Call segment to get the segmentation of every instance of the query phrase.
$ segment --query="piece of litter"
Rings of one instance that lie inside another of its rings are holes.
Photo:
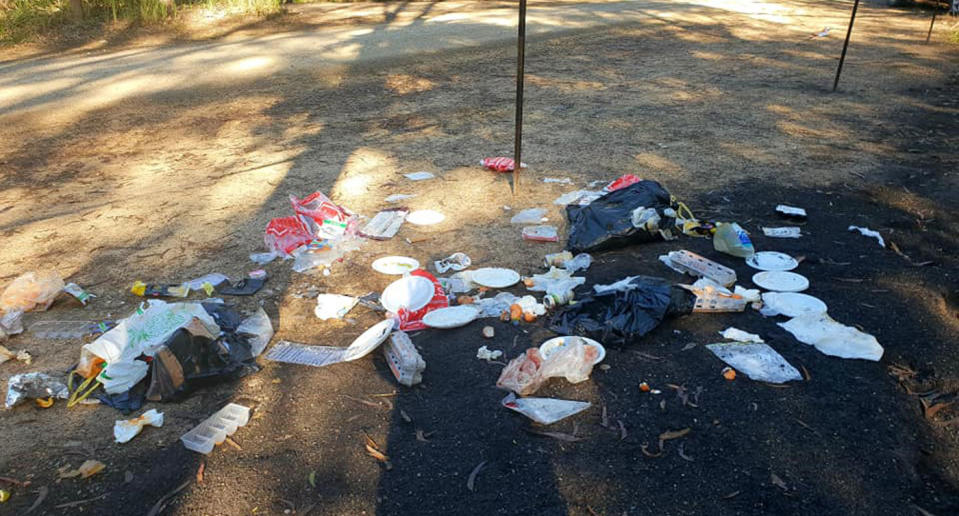
[[[868,237],[872,237],[877,239],[880,246],[884,248],[886,247],[885,242],[883,238],[879,232],[865,227],[850,225],[848,228],[849,231],[857,231],[863,235]]]
[[[813,346],[826,355],[848,358],[877,361],[882,357],[884,349],[878,342],[874,336],[863,332],[855,328],[841,324],[834,320],[826,313],[809,313],[778,324],[788,331],[799,341]]]
[[[541,208],[531,208],[520,211],[511,218],[510,222],[514,224],[537,224],[546,221],[545,215],[548,210]]]
[[[503,352],[499,350],[490,350],[484,345],[477,350],[476,358],[479,359],[485,360],[488,362],[500,358],[503,354]]]
[[[313,346],[295,343],[284,340],[277,342],[265,357],[269,360],[279,362],[322,367],[337,363],[355,360],[367,355],[375,349],[388,338],[393,328],[394,321],[387,319],[371,327],[353,341],[347,348],[330,346]]]
[[[787,217],[791,217],[795,218],[804,219],[807,217],[806,211],[802,208],[785,205],[780,204],[776,206],[775,210],[780,214]]]
[[[233,403],[229,403],[182,436],[180,438],[186,448],[199,453],[208,454],[218,445],[228,440],[228,436],[233,435],[239,427],[245,426],[249,422],[250,408]]]
[[[795,317],[807,314],[824,314],[828,309],[826,304],[817,298],[806,294],[790,292],[767,292],[762,294],[763,306],[759,312],[766,317],[778,315],[784,315],[788,317]]]
[[[606,194],[602,191],[580,190],[564,193],[553,201],[555,205],[587,205]]]
[[[723,343],[709,344],[705,347],[734,369],[744,373],[752,380],[779,384],[791,381],[802,380],[801,374],[776,351],[765,343],[756,343],[737,342],[733,343]]]
[[[537,226],[531,226],[523,228],[522,232],[522,236],[524,240],[543,242],[555,242],[559,240],[557,229],[556,227],[548,225],[541,225]]]
[[[314,310],[315,316],[321,320],[336,319],[342,319],[358,303],[358,299],[354,297],[336,294],[319,294],[317,297],[317,304]]]
[[[799,227],[761,227],[765,236],[777,238],[801,238],[801,231]]]
[[[670,252],[666,255],[659,256],[659,260],[675,271],[709,279],[720,285],[728,287],[737,281],[737,276],[735,271],[718,263],[686,250]]]
[[[572,184],[572,180],[569,178],[557,178],[547,177],[542,179],[543,183],[566,184]]]
[[[71,470],[68,465],[62,468],[58,471],[59,479],[71,478],[76,477],[87,478],[102,471],[107,466],[103,463],[96,460],[86,460],[80,467]]]
[[[518,412],[541,424],[548,425],[583,411],[592,405],[588,402],[573,401],[547,398],[541,398],[531,397],[517,398],[514,393],[510,393],[501,402],[503,406]]]
[[[385,201],[388,202],[393,203],[409,199],[415,198],[417,194],[393,194],[385,198]]]
[[[482,334],[484,338],[490,339],[494,337],[495,333],[494,327],[490,326],[485,326],[482,330]]]
[[[408,179],[414,181],[418,181],[431,179],[435,177],[432,173],[424,171],[409,173],[403,175]]]
[[[823,38],[828,36],[830,32],[830,27],[826,26],[822,31],[815,33],[813,33],[811,37]]]
[[[249,256],[252,261],[260,265],[263,265],[271,262],[279,256],[276,252],[262,252],[260,253],[253,253]]]
[[[729,340],[733,340],[739,342],[745,342],[762,343],[765,341],[758,335],[746,332],[733,327],[731,327],[719,333],[725,338]]]
[[[114,436],[117,443],[125,443],[131,440],[140,433],[144,426],[162,427],[163,423],[163,413],[158,412],[155,408],[144,412],[141,416],[127,420],[116,420],[114,428]]]
[[[445,273],[449,270],[462,271],[470,266],[472,262],[469,256],[461,252],[457,252],[442,260],[434,261],[434,267],[439,274]]]
[[[398,232],[410,210],[403,208],[397,208],[381,211],[368,222],[358,234],[362,237],[375,240],[387,240],[393,237]]]
[[[428,209],[426,210],[419,210],[411,212],[406,216],[406,221],[412,224],[419,226],[435,225],[446,219],[445,215],[437,211]]]
[[[487,157],[489,158],[484,158],[480,161],[480,165],[494,171],[503,173],[504,172],[512,172],[515,166],[515,162],[512,158],[504,157]],[[527,168],[527,163],[520,163],[520,168]]]

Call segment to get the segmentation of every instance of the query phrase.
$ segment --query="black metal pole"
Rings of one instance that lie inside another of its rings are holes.
[[[514,149],[513,194],[517,194],[521,165],[523,107],[525,52],[526,14],[526,8],[527,4],[526,0],[519,0],[518,38],[517,45],[516,101],[515,120]]]
[[[930,41],[931,36],[933,29],[934,24],[936,20],[937,12],[934,6],[934,10],[932,18],[927,35],[926,41],[927,45]]]
[[[852,11],[848,28],[843,47],[837,70],[832,91],[835,92],[838,86],[842,69],[848,46],[853,28],[854,21],[860,0],[855,0]]]

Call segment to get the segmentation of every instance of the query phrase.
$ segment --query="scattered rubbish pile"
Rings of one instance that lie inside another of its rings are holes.
[[[637,346],[667,318],[732,312],[746,324],[750,317],[788,317],[778,324],[800,341],[829,356],[878,361],[884,350],[873,335],[831,319],[826,303],[804,292],[814,286],[805,276],[794,272],[803,260],[777,251],[758,251],[745,228],[733,221],[701,221],[661,185],[628,173],[598,190],[577,190],[563,194],[554,203],[564,206],[569,230],[564,251],[544,255],[543,268],[528,275],[490,263],[475,264],[464,252],[428,257],[436,276],[410,256],[383,256],[368,264],[375,272],[396,277],[379,295],[315,294],[317,324],[333,324],[361,306],[382,318],[345,346],[278,341],[270,347],[275,328],[263,308],[245,314],[216,296],[250,296],[259,293],[269,278],[264,270],[255,270],[234,284],[227,275],[212,273],[178,284],[134,283],[130,292],[146,299],[125,318],[108,321],[79,319],[38,321],[28,327],[33,337],[49,339],[96,338],[80,346],[78,364],[68,373],[38,370],[10,377],[5,403],[8,410],[32,398],[42,408],[64,399],[68,405],[102,403],[129,415],[149,402],[176,402],[209,384],[258,372],[257,357],[283,364],[322,367],[363,359],[379,347],[396,382],[408,388],[428,380],[430,371],[410,332],[452,330],[488,318],[519,326],[540,323],[557,335],[510,358],[497,340],[497,330],[483,322],[480,334],[491,343],[478,348],[475,358],[503,366],[495,386],[510,393],[499,403],[545,426],[590,409],[586,401],[528,397],[556,378],[574,384],[589,381],[594,368],[606,359],[606,346]],[[290,195],[293,216],[271,219],[264,232],[266,252],[250,255],[254,262],[265,265],[276,258],[291,259],[295,273],[318,269],[329,275],[331,266],[367,242],[395,238],[404,224],[429,225],[442,223],[446,216],[434,210],[384,209],[367,220],[316,192],[302,199]],[[724,364],[721,375],[732,382],[739,372],[754,381],[779,384],[803,379],[802,374],[760,336],[732,327],[721,333],[725,340],[703,346]],[[675,271],[692,283],[675,281],[656,275],[636,274],[602,285],[586,276],[599,252],[655,241],[676,241],[682,238],[711,238],[716,256],[707,258],[680,246],[658,258],[666,269],[636,273]],[[24,313],[47,310],[63,292],[85,306],[96,297],[52,271],[23,273],[0,294],[0,340],[22,333]],[[206,455],[250,420],[250,409],[230,402],[180,438],[186,448]],[[555,243],[561,236],[544,208],[518,210],[508,222],[523,225],[521,239]],[[115,443],[128,443],[147,426],[163,427],[165,414],[153,408],[132,419],[117,420],[114,429]],[[733,257],[757,271],[750,279],[757,289],[740,286],[736,270],[713,259]],[[800,227],[762,227],[765,237],[801,238]],[[30,365],[30,353],[0,346],[0,364],[14,360]],[[510,158],[486,158],[481,165],[501,173],[513,170]],[[804,209],[781,205],[775,211],[790,221],[806,221]],[[877,239],[884,246],[881,234],[851,225],[849,229]],[[429,180],[432,172],[405,174],[410,181]],[[96,464],[62,474],[89,476]],[[386,202],[399,202],[415,196],[401,193],[386,198]],[[208,296],[202,300],[186,299],[196,292]],[[641,392],[659,393],[643,382]]]

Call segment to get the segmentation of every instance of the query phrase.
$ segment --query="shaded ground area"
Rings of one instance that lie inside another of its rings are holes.
[[[635,347],[608,350],[606,365],[581,385],[554,380],[536,395],[591,401],[593,409],[549,428],[584,438],[572,444],[528,433],[531,423],[498,405],[505,393],[493,387],[501,367],[474,359],[483,343],[513,356],[552,335],[541,323],[513,326],[495,321],[496,340],[482,340],[479,321],[458,330],[421,332],[413,337],[428,365],[421,387],[397,387],[380,353],[350,364],[320,369],[269,363],[257,375],[200,391],[184,403],[158,405],[167,421],[125,445],[114,445],[110,430],[119,414],[105,407],[21,407],[2,414],[0,475],[32,482],[2,507],[15,513],[30,507],[42,485],[50,491],[32,515],[78,511],[144,515],[165,494],[181,487],[167,514],[313,513],[338,514],[536,513],[549,514],[855,513],[864,514],[954,513],[959,507],[959,450],[953,405],[925,417],[918,393],[954,397],[959,376],[957,267],[958,70],[954,51],[922,43],[927,19],[875,10],[862,12],[839,93],[829,93],[848,3],[728,4],[726,9],[642,3],[642,20],[534,39],[529,46],[525,159],[531,166],[514,198],[504,178],[472,165],[482,156],[508,154],[512,146],[512,46],[504,44],[427,55],[312,68],[274,56],[279,66],[191,86],[137,90],[137,67],[120,71],[97,95],[30,97],[28,81],[0,84],[0,229],[4,238],[0,275],[5,283],[27,269],[52,267],[101,296],[85,310],[63,301],[28,320],[124,317],[140,300],[125,292],[135,279],[176,282],[216,270],[238,278],[254,267],[247,255],[262,249],[262,229],[270,218],[289,214],[288,195],[322,190],[352,210],[372,216],[391,193],[417,193],[408,206],[442,210],[448,220],[427,230],[406,225],[395,240],[367,245],[326,276],[291,274],[288,263],[272,263],[266,291],[239,304],[247,311],[262,303],[278,328],[277,339],[343,346],[379,318],[360,306],[344,322],[318,321],[312,313],[315,292],[358,294],[381,290],[391,279],[369,271],[371,260],[387,254],[410,255],[425,263],[462,250],[479,266],[509,266],[525,274],[539,272],[542,256],[563,246],[522,242],[503,207],[549,206],[549,218],[566,232],[562,213],[551,201],[565,191],[630,171],[661,182],[701,217],[738,221],[754,234],[757,247],[806,256],[800,269],[835,319],[874,334],[887,350],[879,364],[823,357],[756,313],[690,316],[668,321]],[[730,324],[762,335],[789,361],[808,370],[809,380],[782,388],[720,377],[721,363],[703,348]],[[597,255],[587,284],[643,273],[681,279],[655,260],[667,250],[686,248],[732,266],[746,286],[752,272],[739,261],[713,252],[709,241],[686,238]],[[238,447],[221,446],[206,458],[183,449],[177,437],[229,400],[255,407],[254,419],[234,436]],[[10,362],[0,365],[0,380],[27,370],[65,370],[78,359],[79,341],[38,341],[25,334],[7,343],[35,355],[32,367]],[[772,207],[780,203],[803,206],[811,213],[799,240],[764,239],[758,227],[776,222]],[[87,458],[105,461],[108,470],[90,479],[56,481],[56,468]],[[687,428],[689,436],[666,443],[661,458],[641,452],[665,431]],[[851,223],[878,229],[903,255],[845,229]],[[389,472],[363,451],[365,432],[392,457]],[[697,407],[684,406],[667,383],[703,390]],[[432,170],[437,180],[409,183],[401,173]],[[917,372],[900,380],[886,371],[893,364]],[[641,380],[665,391],[659,397],[639,392]],[[544,183],[543,177],[570,177],[575,187]],[[470,492],[466,481],[475,467],[485,460]],[[834,27],[828,38],[808,38],[825,26]]]

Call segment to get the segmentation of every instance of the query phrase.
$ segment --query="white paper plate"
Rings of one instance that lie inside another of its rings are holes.
[[[500,268],[482,268],[472,272],[472,281],[477,284],[490,288],[505,288],[513,285],[520,281],[520,276],[517,272],[510,269]]]
[[[781,292],[800,292],[806,290],[809,286],[809,282],[807,278],[799,274],[785,271],[765,271],[754,274],[751,281],[756,285],[766,290]]]
[[[351,361],[362,357],[368,354],[386,340],[393,330],[394,322],[392,319],[387,319],[374,325],[368,329],[353,341],[346,351],[344,358],[345,361]]]
[[[406,221],[412,224],[421,226],[438,224],[446,218],[444,214],[434,210],[418,210],[409,213],[406,218]]]
[[[785,293],[775,292],[767,292],[762,295],[764,306],[763,310],[771,310],[788,317],[797,317],[803,315],[825,313],[828,309],[827,305],[819,299],[806,294],[786,292]]]
[[[588,338],[575,336],[562,336],[547,340],[539,348],[541,356],[545,359],[549,357],[552,353],[561,348],[575,343],[575,339],[579,339],[583,341],[585,345],[597,348],[599,353],[597,359],[592,363],[596,364],[602,361],[606,355],[606,350],[601,344],[594,340]]]
[[[405,276],[389,285],[382,293],[380,299],[381,303],[389,312],[397,313],[400,308],[405,308],[410,311],[414,311],[426,306],[434,295],[435,289],[432,281],[420,276]]]
[[[384,274],[393,275],[401,275],[412,271],[418,269],[420,265],[418,261],[410,257],[396,256],[387,256],[375,260],[372,264],[372,268],[376,271]]]
[[[423,323],[430,327],[444,329],[455,328],[463,326],[471,322],[477,318],[479,312],[475,307],[464,305],[437,309],[427,313],[422,319]]]
[[[746,259],[747,265],[756,269],[767,271],[788,271],[794,269],[798,266],[798,262],[792,257],[784,253],[768,251],[758,252]]]

